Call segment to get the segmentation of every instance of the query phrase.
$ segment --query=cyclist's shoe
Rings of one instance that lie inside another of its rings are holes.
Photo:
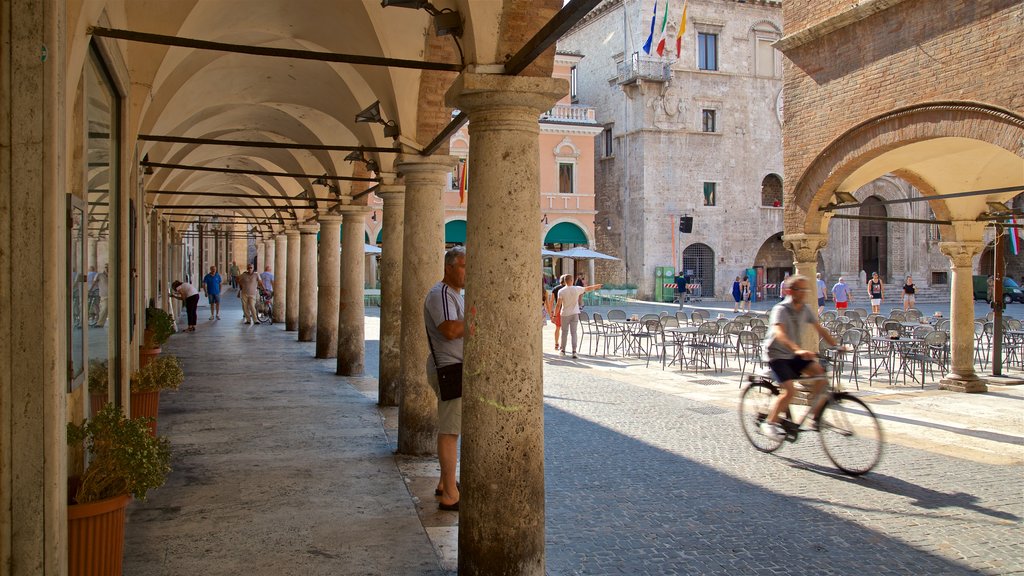
[[[810,418],[806,424],[805,424],[804,428],[809,431],[819,431],[819,424],[817,419]]]
[[[786,437],[786,433],[782,427],[776,424],[765,421],[760,424],[760,430],[761,434],[773,440],[782,440]]]

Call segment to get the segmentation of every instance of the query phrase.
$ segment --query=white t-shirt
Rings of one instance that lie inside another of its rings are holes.
[[[579,305],[580,296],[586,292],[585,287],[575,286],[564,286],[558,295],[558,299],[562,304],[560,316],[563,317],[579,314],[580,310]]]
[[[183,300],[188,298],[194,295],[199,294],[195,287],[188,283],[183,283],[178,286],[177,291],[179,295]]]
[[[464,317],[464,300],[459,291],[453,289],[442,281],[434,285],[427,294],[424,305],[424,318],[428,337],[433,350],[431,358],[436,358],[437,368],[463,362],[463,338],[449,340],[440,332],[439,327],[444,321],[462,321]]]

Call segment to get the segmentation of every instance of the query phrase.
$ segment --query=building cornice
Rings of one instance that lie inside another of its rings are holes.
[[[546,122],[541,121],[539,125],[541,133],[550,134],[582,135],[587,136],[593,136],[599,134],[604,130],[603,126],[596,126],[592,124],[584,125],[580,125],[564,123]]]
[[[785,53],[863,20],[873,15],[891,8],[906,0],[859,0],[848,9],[840,13],[813,24],[801,30],[786,35],[773,44],[776,48]]]

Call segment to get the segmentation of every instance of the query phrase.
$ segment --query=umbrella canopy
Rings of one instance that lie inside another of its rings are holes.
[[[576,247],[560,252],[553,253],[558,257],[577,259],[579,260],[586,259],[619,260],[618,258],[582,247]]]
[[[378,254],[382,253],[382,249],[376,246],[368,244],[364,244],[364,254]],[[341,249],[339,245],[339,252]]]
[[[560,257],[562,253],[555,251],[548,250],[542,248],[541,252],[541,256],[544,257]]]

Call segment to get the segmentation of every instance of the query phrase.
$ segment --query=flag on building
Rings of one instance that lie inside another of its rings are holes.
[[[669,7],[670,1],[666,0],[665,8],[664,12],[662,25],[659,40],[657,46],[657,52],[659,56],[664,56],[667,28],[667,22],[669,14]]]
[[[1009,222],[1013,225],[1009,229],[1010,244],[1011,250],[1013,255],[1019,255],[1019,247],[1018,240],[1019,232],[1016,226],[1016,221],[1015,217],[1011,217]]]
[[[457,167],[458,173],[458,179],[459,201],[460,205],[465,203],[465,194],[467,187],[468,179],[468,158],[461,158]]]
[[[655,1],[654,8],[652,15],[650,30],[649,36],[643,46],[643,49],[646,54],[650,55],[652,46],[653,38],[653,34],[654,30],[657,11],[657,1]]]
[[[681,55],[681,47],[682,37],[685,31],[687,19],[687,0],[684,0],[682,14],[676,38],[676,56],[678,59]]]

